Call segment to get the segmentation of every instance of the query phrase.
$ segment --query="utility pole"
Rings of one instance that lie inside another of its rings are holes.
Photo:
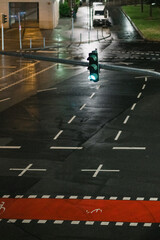
[[[22,50],[22,46],[21,33],[21,23],[20,16],[20,12],[18,12],[18,16],[19,26],[19,38],[20,46],[20,50]]]

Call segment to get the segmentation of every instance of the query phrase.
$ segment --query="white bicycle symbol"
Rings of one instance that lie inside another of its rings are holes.
[[[5,202],[1,202],[0,205],[0,214],[5,213],[3,212],[7,209],[4,207]]]

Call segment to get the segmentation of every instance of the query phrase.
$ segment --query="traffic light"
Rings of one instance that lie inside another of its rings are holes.
[[[98,55],[96,48],[95,50],[90,53],[89,52],[89,57],[86,59],[89,60],[89,64],[88,69],[90,70],[90,74],[88,78],[91,80],[89,81],[98,82],[99,80],[99,70]]]
[[[2,22],[3,24],[7,22],[7,15],[3,14],[2,15]]]

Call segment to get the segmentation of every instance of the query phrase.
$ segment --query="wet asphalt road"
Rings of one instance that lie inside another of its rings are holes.
[[[25,78],[29,79],[11,88],[1,91],[4,96],[5,101],[1,102],[0,125],[0,196],[5,198],[0,199],[0,203],[7,198],[13,198],[13,203],[7,211],[14,205],[15,198],[40,198],[48,196],[52,198],[74,198],[83,199],[87,197],[93,199],[99,198],[104,199],[116,199],[121,200],[127,198],[127,202],[141,197],[140,205],[143,205],[143,201],[158,201],[160,196],[159,185],[159,103],[160,99],[159,92],[160,80],[144,76],[101,70],[99,83],[88,82],[88,72],[81,68],[74,68],[70,66],[55,65],[47,63],[27,62],[12,60],[8,57],[3,57],[0,62],[6,66],[16,66],[16,70],[23,67],[27,68],[8,78],[11,84]],[[140,221],[133,218],[133,222],[123,221],[123,215],[118,214],[113,221],[103,224],[99,221],[91,222],[84,221],[76,222],[67,221],[56,223],[55,219],[44,222],[38,223],[38,219],[33,219],[27,223],[21,218],[12,222],[7,219],[3,219],[3,213],[0,213],[2,217],[0,224],[1,237],[3,240],[38,239],[44,240],[57,239],[101,239],[114,240],[123,239],[140,240],[159,239],[159,224],[151,211],[151,222]],[[112,29],[117,29],[114,36],[125,36],[120,39],[116,38],[109,42],[102,41],[98,43],[93,43],[90,48],[98,47],[101,62],[118,64],[159,70],[159,50],[158,45],[135,40],[128,38],[124,41],[126,37],[122,32],[122,27],[115,22]],[[22,99],[25,91],[25,96],[36,94],[2,112],[7,105],[10,97],[16,102],[18,98]],[[82,59],[87,54],[88,44],[78,50],[82,53]],[[71,46],[72,55],[76,57],[77,46]],[[13,69],[3,69],[1,73],[10,74]],[[70,57],[70,54],[63,53],[62,57]],[[3,78],[1,88],[6,86]],[[65,147],[73,147],[77,149],[62,149]],[[100,170],[118,170],[116,171],[104,172]],[[6,149],[1,146],[16,147]],[[44,72],[44,68],[50,68]],[[37,169],[30,172],[29,169]],[[134,220],[138,224],[133,224]],[[33,78],[29,77],[31,73]]]

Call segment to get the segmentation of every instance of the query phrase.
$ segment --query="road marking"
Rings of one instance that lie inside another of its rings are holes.
[[[81,108],[78,110],[82,110],[86,105],[87,104],[83,104]]]
[[[131,108],[131,110],[134,110],[136,105],[136,103],[134,103]]]
[[[103,166],[103,164],[100,164],[98,168],[96,169],[83,169],[80,171],[87,172],[95,172],[92,177],[97,177],[98,173],[101,172],[120,172],[120,170],[101,170]]]
[[[68,122],[69,125],[76,117],[75,114]]]
[[[21,176],[28,171],[47,171],[47,169],[33,169],[29,168],[34,164],[30,164],[25,168],[11,168],[8,170],[15,171],[23,171],[17,176]]]
[[[123,123],[124,124],[126,124],[128,121],[130,117],[129,114],[125,119]]]
[[[89,99],[94,98],[92,97],[96,94],[94,93],[93,92],[89,98],[91,98]]]
[[[99,86],[96,86],[97,91],[99,89],[101,85],[97,85]]]
[[[17,67],[15,66],[0,66],[0,69],[15,69]]]
[[[116,136],[114,140],[117,141],[119,138],[122,132],[123,131],[119,131]]]
[[[137,98],[140,98],[142,94],[142,92],[140,92],[137,96]]]
[[[20,149],[22,147],[20,146],[0,146],[0,149]]]
[[[144,90],[146,86],[146,84],[144,84],[142,88]]]
[[[111,149],[118,150],[146,150],[146,147],[114,147]]]
[[[31,67],[31,66],[36,64],[40,62],[38,60],[37,62],[27,65],[27,66],[20,69],[9,74],[2,77],[0,77],[0,80],[11,76],[19,72],[23,71],[23,70],[28,68]]]
[[[130,226],[137,226],[138,223],[144,223],[143,227],[151,227],[153,223],[160,223],[160,201],[144,201],[128,200],[115,200],[93,199],[70,199],[32,198],[19,198],[17,199],[9,198],[6,199],[0,199],[0,202],[5,200],[5,205],[6,209],[1,215],[1,219],[8,219],[8,223],[15,223],[18,219],[25,223],[30,223],[31,221],[36,219],[39,223],[45,223],[49,220],[54,220],[53,224],[61,224],[67,220],[72,222],[72,224],[79,224],[80,221],[86,221],[86,225],[92,225],[96,222],[101,222],[101,225],[107,226],[110,222],[114,222],[116,226],[121,226],[125,223],[129,223]]]
[[[58,88],[49,88],[47,89],[37,90],[37,93],[48,91],[56,90]]]
[[[32,78],[50,69],[54,67],[56,64],[54,64],[50,66],[46,68],[45,68],[42,70],[29,76],[18,81],[7,86],[0,89],[0,92],[5,90],[9,88],[19,84],[25,81],[30,78]]]
[[[82,147],[69,147],[59,146],[61,147],[56,146],[53,146],[49,148],[52,149],[54,149],[57,150],[55,149],[59,150],[57,149],[61,150],[59,149],[64,150],[80,150],[84,148]]]
[[[55,135],[54,140],[56,140],[63,132],[63,130],[60,130],[56,136]]]
[[[145,77],[145,82],[149,81],[148,80],[148,77]]]
[[[0,102],[2,102],[10,100],[12,98],[7,98],[0,100]]]

